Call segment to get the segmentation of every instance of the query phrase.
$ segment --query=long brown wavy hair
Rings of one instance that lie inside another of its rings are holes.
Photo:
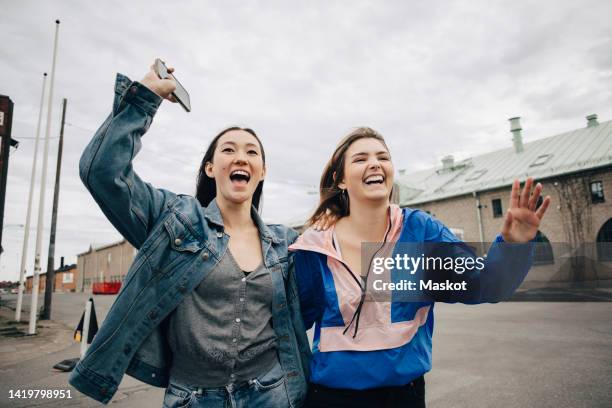
[[[359,127],[348,134],[340,141],[334,152],[325,167],[321,177],[319,190],[320,194],[320,200],[318,206],[308,221],[309,226],[314,223],[328,210],[339,219],[350,214],[348,194],[337,185],[344,179],[345,154],[349,147],[358,140],[368,138],[376,139],[382,143],[388,151],[389,150],[383,137],[378,132],[371,128],[367,127]]]

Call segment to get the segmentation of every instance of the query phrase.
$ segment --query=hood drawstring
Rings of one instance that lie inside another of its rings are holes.
[[[351,320],[344,330],[343,332],[344,336],[355,321],[355,329],[352,337],[355,338],[357,334],[359,326],[359,322],[361,313],[366,296],[367,283],[372,263],[374,258],[378,253],[383,248],[387,241],[388,235],[391,229],[391,220],[389,215],[389,224],[386,232],[384,238],[382,245],[376,250],[370,259],[367,271],[364,280],[363,285],[361,284],[347,266],[342,261],[341,263],[347,270],[356,281],[359,285],[361,290],[361,296],[360,301]]]

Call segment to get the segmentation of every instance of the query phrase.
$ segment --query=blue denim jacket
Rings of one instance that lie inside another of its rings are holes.
[[[154,386],[163,387],[168,386],[171,355],[164,331],[165,319],[214,267],[227,249],[229,237],[223,233],[223,220],[215,200],[204,209],[194,197],[176,194],[156,188],[142,181],[132,168],[132,162],[141,146],[141,137],[147,130],[162,99],[143,85],[118,73],[116,82],[113,109],[83,153],[80,162],[80,177],[104,213],[123,236],[139,251],[123,283],[122,288],[87,352],[71,374],[69,382],[81,392],[103,403],[110,401],[125,373]],[[300,313],[292,257],[286,248],[298,237],[296,232],[282,225],[265,225],[257,213],[252,213],[259,230],[265,266],[270,269],[274,289],[272,307],[274,328],[276,332],[279,359],[285,375],[288,397],[293,406],[300,406],[305,396],[308,364],[310,350]]]

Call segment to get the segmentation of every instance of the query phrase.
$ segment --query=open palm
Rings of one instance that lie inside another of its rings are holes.
[[[537,210],[536,206],[542,190],[542,186],[539,182],[535,187],[532,195],[531,191],[534,182],[532,178],[528,178],[521,193],[520,188],[520,184],[518,180],[514,181],[511,192],[510,207],[506,214],[502,230],[502,234],[504,241],[521,243],[531,241],[536,235],[541,221],[550,203],[550,197],[546,196]]]

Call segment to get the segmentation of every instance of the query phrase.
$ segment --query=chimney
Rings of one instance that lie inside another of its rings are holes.
[[[587,127],[593,127],[599,125],[599,123],[597,120],[598,117],[597,114],[593,114],[586,116],[587,122]]]
[[[510,130],[513,135],[513,142],[515,153],[519,153],[524,151],[521,130],[522,132],[522,128],[520,122],[520,117],[514,117],[509,119],[511,128]]]
[[[62,255],[60,263],[60,268],[63,268],[64,266],[64,258]]]
[[[443,170],[451,170],[454,166],[454,157],[451,155],[447,155],[442,158]]]

